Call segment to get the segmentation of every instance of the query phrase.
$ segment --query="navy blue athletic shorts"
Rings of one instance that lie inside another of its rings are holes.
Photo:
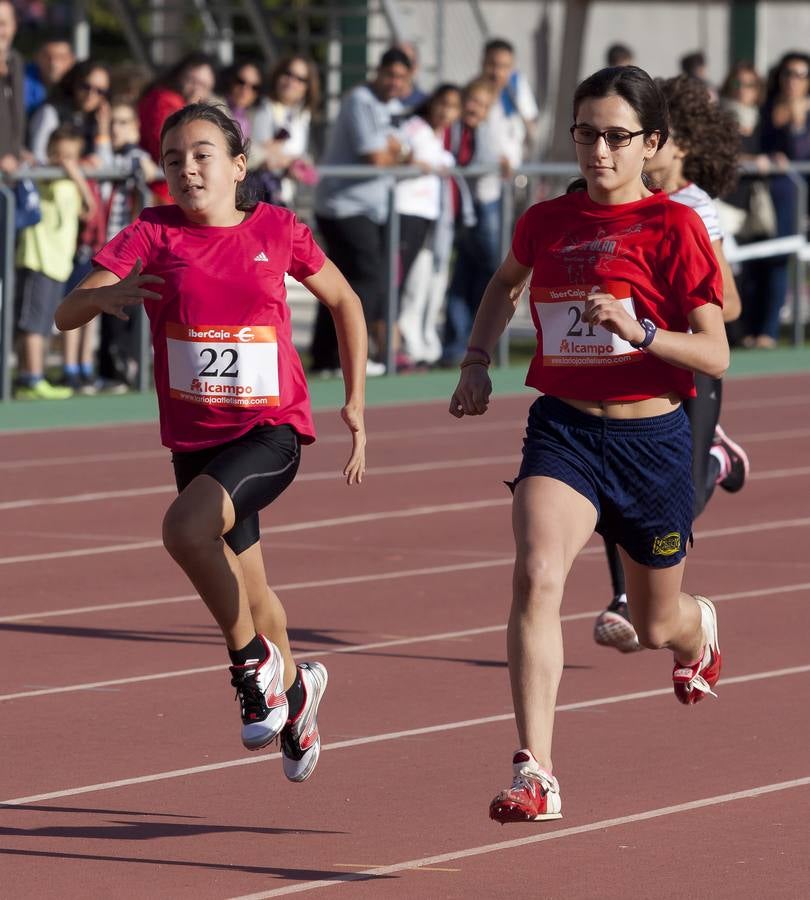
[[[693,520],[692,442],[689,421],[682,408],[659,416],[637,419],[616,419],[589,415],[554,397],[540,396],[530,409],[523,451],[523,460],[515,483],[529,476],[546,476],[563,482],[588,499],[597,510],[596,532],[622,546],[633,560],[644,566],[662,568],[677,565],[685,555]]]
[[[297,433],[290,425],[258,425],[239,438],[221,445],[196,451],[171,453],[178,493],[182,491],[197,475],[204,474],[214,478],[226,491],[232,500],[236,515],[236,521],[232,529],[224,535],[225,542],[238,555],[260,540],[259,511],[276,499],[293,481],[300,463],[300,441]]]

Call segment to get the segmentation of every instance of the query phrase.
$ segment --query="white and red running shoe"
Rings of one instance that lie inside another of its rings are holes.
[[[721,656],[719,650],[717,616],[715,608],[711,601],[704,597],[696,595],[695,598],[701,610],[703,632],[705,637],[705,643],[701,659],[692,665],[682,665],[676,659],[673,674],[674,691],[677,698],[683,704],[691,705],[699,702],[707,694],[718,697],[712,689],[719,679],[721,668]]]
[[[502,824],[509,822],[544,821],[562,818],[559,784],[552,774],[541,768],[530,751],[523,749],[515,752],[513,759],[513,780],[510,788],[500,792],[490,804],[490,818]]]
[[[609,607],[602,611],[595,621],[593,634],[595,642],[599,645],[613,647],[623,653],[630,653],[643,649],[639,641],[635,630],[630,620],[625,594],[614,598]]]
[[[317,711],[328,684],[328,674],[326,669],[320,662],[301,663],[298,667],[304,690],[304,701],[300,710],[293,719],[288,720],[281,733],[282,764],[285,776],[292,782],[303,782],[311,776],[318,762],[321,744],[317,723]]]
[[[715,426],[715,430],[711,453],[717,457],[721,465],[721,471],[717,482],[726,492],[734,493],[742,489],[749,475],[750,467],[748,456],[742,447],[728,437],[719,424]]]
[[[259,638],[266,647],[266,656],[262,661],[250,660],[244,665],[231,666],[232,684],[236,689],[236,697],[240,700],[242,723],[242,743],[249,750],[258,750],[272,742],[282,730],[288,718],[288,704],[284,688],[284,667],[283,658],[277,646],[260,634]]]

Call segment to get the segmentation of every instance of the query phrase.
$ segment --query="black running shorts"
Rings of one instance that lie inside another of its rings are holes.
[[[179,493],[198,475],[205,474],[216,480],[230,496],[236,513],[236,522],[232,529],[224,535],[224,540],[237,555],[254,545],[260,539],[259,511],[276,499],[293,481],[300,463],[300,443],[298,435],[290,425],[259,425],[231,442],[197,451],[172,453],[172,461]]]

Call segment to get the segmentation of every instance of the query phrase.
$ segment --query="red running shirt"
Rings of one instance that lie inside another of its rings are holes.
[[[547,394],[581,400],[636,401],[674,392],[685,398],[695,395],[693,374],[636,349],[600,326],[590,326],[580,320],[587,294],[595,287],[612,294],[636,319],[649,318],[661,329],[688,332],[688,313],[709,302],[722,307],[722,277],[703,222],[695,212],[659,191],[640,201],[612,206],[595,204],[583,190],[531,206],[517,222],[511,251],[520,264],[532,268],[530,291],[531,312],[539,346],[530,366],[525,384]]]
[[[154,376],[159,405],[162,444],[176,451],[190,451],[223,444],[242,435],[258,424],[290,424],[306,444],[316,439],[306,381],[301,362],[293,344],[290,313],[283,279],[287,272],[300,281],[320,271],[326,258],[307,227],[288,210],[261,202],[241,224],[231,227],[200,226],[189,223],[177,205],[145,209],[134,223],[117,234],[92,261],[123,279],[140,256],[145,272],[165,278],[164,286],[149,286],[163,295],[162,301],[145,301],[154,346]]]

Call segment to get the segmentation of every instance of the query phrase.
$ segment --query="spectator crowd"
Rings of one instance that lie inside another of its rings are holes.
[[[362,300],[372,351],[367,374],[384,374],[388,341],[394,342],[397,371],[456,365],[464,355],[472,322],[484,288],[500,262],[502,236],[514,223],[503,223],[502,190],[516,168],[537,159],[539,108],[509,41],[493,38],[482,49],[479,71],[465,84],[442,83],[429,90],[421,82],[416,45],[402,42],[383,53],[371,80],[346,92],[321,153],[313,150],[314,125],[324,110],[315,62],[300,54],[284,55],[268,72],[258,60],[242,60],[224,68],[202,52],[191,53],[156,79],[131,62],[111,66],[96,60],[77,60],[66,34],[44,33],[30,61],[13,48],[18,23],[12,0],[0,0],[0,176],[10,176],[17,204],[17,263],[15,318],[18,365],[15,393],[20,398],[59,399],[76,393],[124,392],[136,383],[138,363],[139,309],[126,321],[110,316],[65,336],[60,377],[47,379],[46,368],[56,305],[89,270],[93,255],[147,205],[171,202],[160,168],[159,134],[166,117],[189,103],[221,103],[250,140],[249,184],[256,199],[297,209],[302,184],[312,188],[314,226],[324,247]],[[697,51],[681,59],[682,74],[703,84],[713,101],[726,110],[740,133],[728,135],[754,174],[742,177],[733,192],[717,200],[727,240],[740,243],[795,233],[798,200],[795,179],[785,172],[791,161],[810,161],[810,55],[800,52],[785,53],[765,79],[750,63],[736,62],[720,86],[709,84],[705,57]],[[762,348],[776,346],[789,283],[787,256],[745,262],[736,272],[744,312],[729,334],[733,343]],[[339,372],[336,335],[329,313],[320,305],[311,340],[310,371],[328,377]],[[399,216],[397,270],[389,271],[391,203]],[[319,177],[315,161],[324,165],[363,166],[363,175]],[[607,49],[606,65],[633,65],[633,50],[618,43]],[[391,281],[397,286],[398,306],[391,335],[387,304]],[[24,177],[39,166],[58,167],[62,173],[49,180]],[[395,181],[385,170],[410,165],[417,174]]]

